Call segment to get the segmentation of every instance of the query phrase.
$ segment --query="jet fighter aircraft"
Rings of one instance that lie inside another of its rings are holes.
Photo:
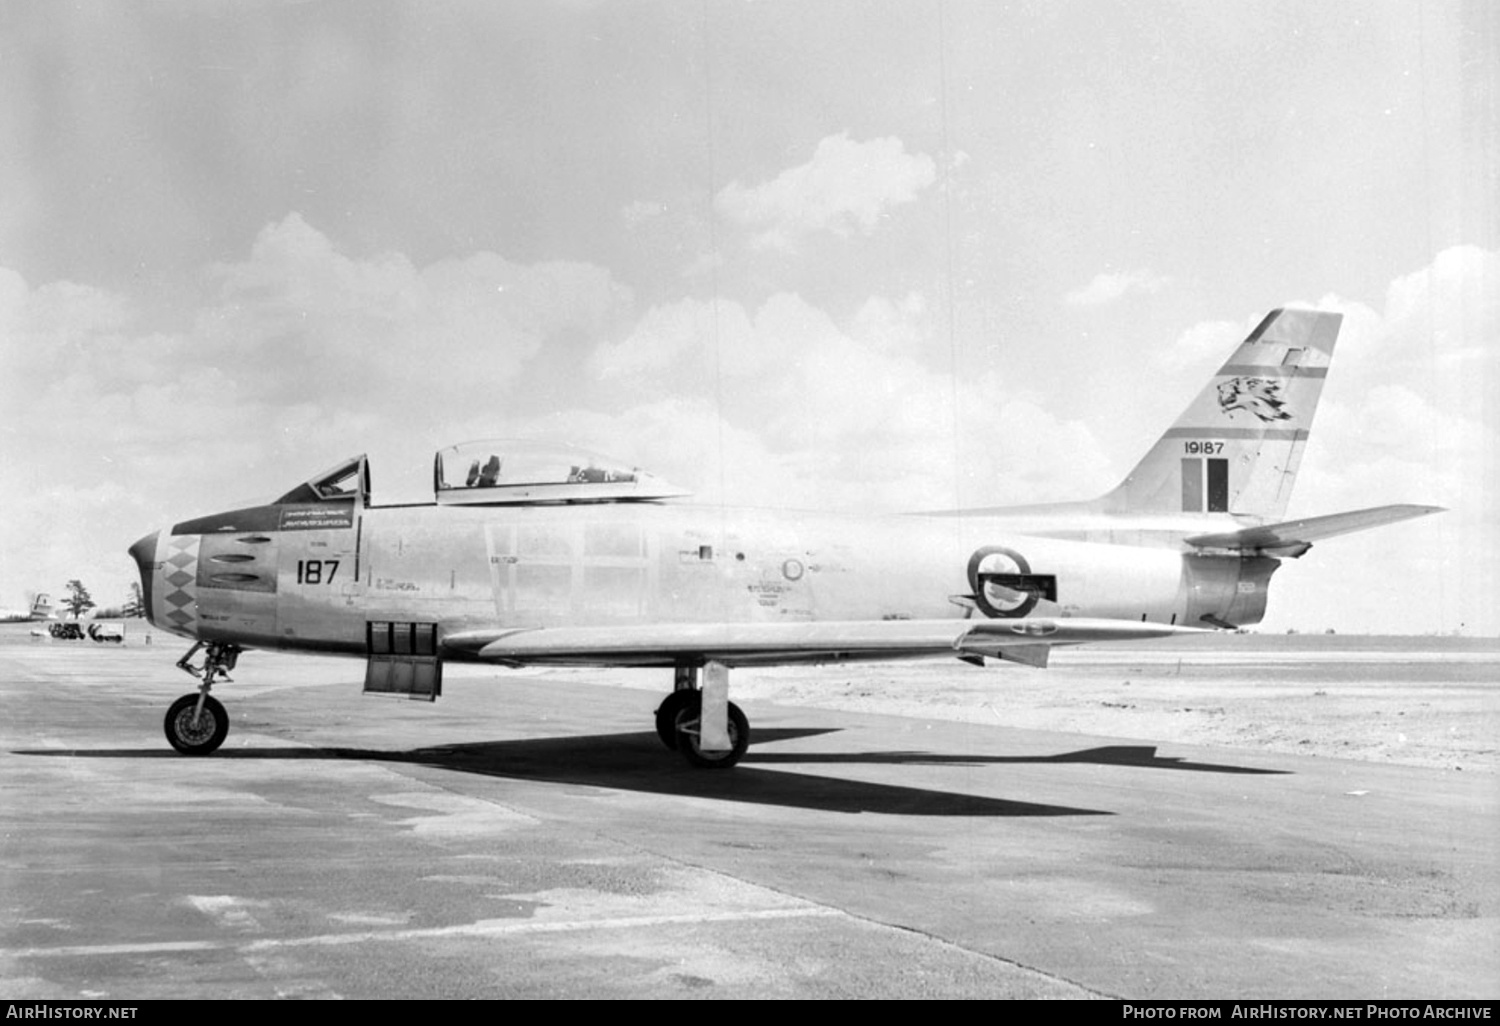
[[[733,766],[749,745],[750,724],[728,697],[729,669],[742,666],[946,656],[981,665],[989,658],[1044,667],[1054,646],[1233,628],[1261,621],[1273,572],[1321,539],[1439,511],[1433,506],[1395,505],[1286,522],[1283,518],[1342,321],[1338,313],[1286,308],[1269,313],[1119,486],[1093,501],[879,517],[705,507],[682,502],[684,492],[640,469],[565,447],[485,440],[438,451],[430,505],[373,505],[366,458],[355,456],[293,488],[272,503],[189,519],[147,535],[132,545],[151,623],[195,642],[177,665],[199,679],[199,689],[174,702],[164,719],[167,739],[182,754],[205,755],[227,736],[228,714],[209,692],[253,647],[346,654],[366,661],[364,691],[436,700],[445,662],[656,667],[673,671],[673,687],[655,715],[663,743],[705,769]]]

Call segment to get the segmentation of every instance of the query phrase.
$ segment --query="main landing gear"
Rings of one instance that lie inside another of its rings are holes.
[[[705,691],[698,687],[698,667],[681,665],[676,668],[675,690],[662,701],[655,714],[655,725],[659,738],[667,748],[681,753],[692,766],[699,768],[722,769],[734,766],[748,749],[750,733],[748,720],[738,706],[727,700],[727,668],[719,664],[709,664],[705,688],[718,688],[726,707],[727,748],[705,747],[704,715]],[[710,694],[708,702],[711,709],[714,699]]]
[[[217,749],[228,735],[229,719],[223,705],[208,694],[216,679],[230,681],[228,671],[233,669],[242,650],[235,645],[198,642],[175,665],[200,680],[199,692],[184,695],[171,705],[164,720],[164,730],[168,741],[179,752],[188,755],[206,755]],[[207,648],[202,666],[191,665],[192,658],[203,648]]]
[[[748,720],[738,706],[727,700],[728,667],[712,661],[702,668],[704,679],[700,688],[700,666],[677,666],[675,688],[655,712],[655,727],[665,747],[679,752],[693,767],[724,770],[738,763],[748,748],[750,733]],[[242,649],[232,644],[197,642],[175,665],[199,680],[199,691],[181,696],[168,709],[164,722],[164,732],[171,746],[184,755],[208,755],[220,747],[229,732],[229,718],[222,704],[208,693],[216,681],[231,681],[228,672],[234,669]],[[723,717],[723,729],[716,738],[712,718],[717,710]],[[202,665],[194,665],[192,661],[200,651],[204,651]]]

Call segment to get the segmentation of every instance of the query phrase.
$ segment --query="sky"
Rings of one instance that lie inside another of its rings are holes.
[[[101,605],[125,601],[134,572],[125,547],[158,526],[278,495],[350,454],[369,453],[376,503],[430,499],[432,453],[470,438],[530,437],[573,442],[645,467],[711,503],[894,512],[1088,498],[1112,488],[1268,310],[1293,303],[1343,311],[1345,325],[1288,515],[1298,518],[1401,501],[1446,506],[1446,514],[1323,542],[1277,573],[1263,630],[1500,634],[1500,517],[1496,504],[1500,300],[1500,6],[1478,2],[1018,2],[943,0],[424,2],[0,1],[0,606],[80,578]]]

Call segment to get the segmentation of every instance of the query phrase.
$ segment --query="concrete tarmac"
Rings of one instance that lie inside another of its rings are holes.
[[[591,683],[588,674],[459,669],[436,705],[360,696],[360,662],[247,652],[229,684],[215,689],[233,721],[225,747],[208,759],[177,756],[161,734],[165,707],[194,683],[171,666],[186,646],[157,634],[155,646],[30,641],[14,630],[0,637],[0,989],[5,998],[1002,997],[1208,998],[1493,998],[1500,994],[1500,792],[1495,775],[1132,740],[746,702],[754,743],[739,768],[696,772],[658,743],[650,719],[661,695]]]

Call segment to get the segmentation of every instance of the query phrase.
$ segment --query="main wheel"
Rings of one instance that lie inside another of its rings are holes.
[[[228,735],[229,719],[223,705],[211,696],[205,697],[202,712],[195,727],[193,722],[199,694],[193,693],[182,696],[171,705],[164,720],[164,729],[168,742],[180,753],[188,755],[206,755],[217,749]]]
[[[723,752],[706,752],[700,749],[701,727],[701,692],[693,691],[673,694],[688,694],[692,697],[684,702],[675,717],[676,747],[692,766],[699,768],[728,768],[734,766],[747,751],[750,734],[748,720],[738,706],[731,702],[728,706],[728,731],[731,749]]]
[[[698,692],[690,689],[676,690],[666,696],[655,713],[655,727],[661,741],[670,750],[678,750],[676,722],[679,712],[689,704],[700,700]]]

